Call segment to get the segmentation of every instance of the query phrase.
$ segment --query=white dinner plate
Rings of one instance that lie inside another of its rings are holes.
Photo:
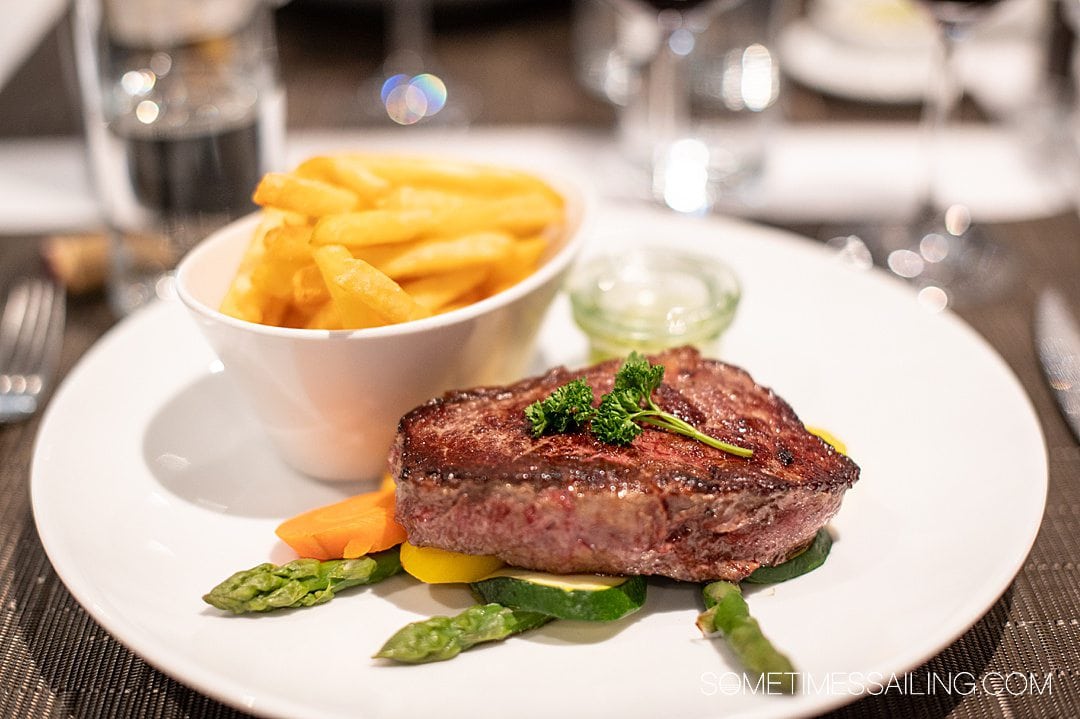
[[[33,508],[42,542],[61,579],[97,622],[149,663],[203,693],[259,715],[289,717],[657,717],[789,717],[813,715],[870,693],[943,649],[981,617],[1007,587],[1029,552],[1043,514],[1047,478],[1045,446],[1033,408],[1011,371],[980,337],[954,316],[929,313],[906,287],[874,271],[855,270],[817,244],[778,231],[720,219],[691,220],[648,209],[601,206],[587,253],[643,240],[714,253],[734,266],[743,282],[744,300],[720,351],[790,401],[805,422],[827,428],[844,440],[863,472],[831,526],[838,541],[823,568],[788,583],[747,591],[751,611],[802,673],[801,691],[794,697],[769,696],[738,685],[737,667],[721,642],[701,638],[694,624],[700,601],[695,585],[655,581],[643,611],[608,625],[562,622],[428,666],[387,666],[369,658],[396,629],[420,617],[457,612],[473,603],[464,587],[427,587],[400,575],[372,588],[351,590],[324,606],[251,618],[227,616],[203,604],[199,596],[235,570],[292,556],[273,534],[280,519],[358,490],[358,486],[320,483],[292,473],[279,462],[230,388],[227,376],[178,305],[161,303],[128,318],[90,350],[59,389],[42,424],[32,467]],[[543,328],[536,368],[558,362],[581,363],[586,347],[560,297]]]

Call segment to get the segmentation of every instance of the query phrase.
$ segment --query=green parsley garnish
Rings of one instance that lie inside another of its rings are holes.
[[[661,383],[666,369],[662,365],[653,365],[641,354],[633,352],[616,373],[613,390],[602,396],[599,407],[594,410],[591,405],[593,396],[592,390],[583,379],[577,379],[556,389],[547,399],[530,405],[525,411],[534,436],[538,437],[546,433],[559,433],[579,428],[590,421],[593,434],[606,444],[627,445],[643,432],[642,425],[649,425],[694,439],[714,448],[742,457],[751,457],[754,451],[727,443],[703,433],[684,420],[659,408],[651,397]]]
[[[534,437],[539,437],[546,433],[564,433],[581,428],[591,419],[595,411],[592,406],[593,398],[593,390],[584,379],[579,378],[559,387],[548,398],[533,403],[526,408],[525,415],[529,422]]]

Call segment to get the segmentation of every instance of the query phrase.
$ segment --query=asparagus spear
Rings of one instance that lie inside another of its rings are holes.
[[[514,609],[493,603],[483,605],[476,605],[453,617],[437,616],[424,621],[412,623],[402,628],[387,641],[375,656],[405,663],[421,663],[447,660],[479,643],[504,639],[512,635],[540,626],[554,618],[548,615],[533,611]]]
[[[791,695],[795,691],[796,679],[793,666],[788,658],[775,649],[761,631],[759,624],[749,613],[748,607],[737,584],[724,581],[717,581],[704,586],[703,593],[706,611],[698,617],[697,626],[707,636],[715,632],[722,634],[729,646],[742,664],[757,677],[765,675],[770,687]]]
[[[313,606],[330,601],[337,591],[353,586],[376,583],[401,571],[398,548],[354,559],[327,560],[299,559],[280,566],[264,563],[250,569],[236,572],[203,596],[203,600],[214,607],[237,614],[249,612],[264,612],[284,608]]]

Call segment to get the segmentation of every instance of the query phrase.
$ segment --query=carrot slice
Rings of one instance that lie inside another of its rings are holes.
[[[406,540],[405,530],[394,519],[394,490],[384,488],[376,491],[355,496],[333,504],[310,510],[285,521],[276,530],[276,534],[302,557],[321,559],[353,558],[387,549]]]

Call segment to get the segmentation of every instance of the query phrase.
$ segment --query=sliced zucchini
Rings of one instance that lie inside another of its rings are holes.
[[[817,568],[823,564],[828,556],[832,545],[832,539],[827,529],[823,527],[819,529],[812,541],[805,549],[778,565],[760,567],[743,580],[750,583],[765,584],[783,582],[805,574]]]
[[[483,600],[514,608],[539,612],[561,619],[592,621],[609,621],[621,618],[641,608],[646,599],[646,583],[643,577],[623,577],[592,575],[557,575],[505,567],[486,578],[470,585]]]

